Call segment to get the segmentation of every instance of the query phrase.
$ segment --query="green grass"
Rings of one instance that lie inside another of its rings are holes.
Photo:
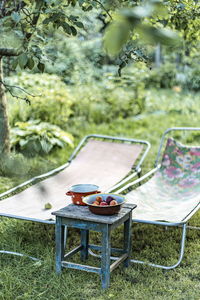
[[[37,300],[65,299],[80,300],[90,299],[95,300],[118,300],[161,299],[200,300],[200,276],[199,261],[200,245],[199,241],[200,231],[188,230],[184,259],[179,267],[170,271],[166,271],[136,264],[126,269],[121,266],[111,273],[111,287],[106,291],[101,290],[99,276],[91,273],[65,269],[60,277],[55,274],[54,257],[55,250],[54,231],[54,226],[1,218],[0,223],[0,249],[18,251],[41,258],[42,264],[35,263],[26,258],[22,258],[8,255],[0,254],[0,299],[5,300]],[[186,93],[176,94],[172,91],[148,92],[146,111],[143,115],[126,119],[116,119],[110,124],[103,123],[99,125],[85,123],[84,125],[77,123],[73,128],[73,132],[76,138],[76,145],[85,134],[96,133],[125,136],[146,139],[152,143],[152,147],[144,166],[144,173],[152,167],[161,134],[166,128],[176,126],[199,126],[200,121],[199,112],[199,104],[200,96]],[[175,263],[178,256],[180,229],[157,227],[147,225],[133,224],[133,240],[132,255],[137,259],[142,259],[162,264],[170,264]],[[30,161],[31,171],[28,175],[40,173],[65,162],[71,150],[62,150],[38,161]],[[0,177],[0,190],[5,190],[24,179]],[[114,246],[120,246],[122,242],[122,228],[120,227],[113,232],[112,238]],[[79,242],[79,234],[77,230],[71,229],[69,235],[69,244],[71,248]],[[199,225],[200,212],[191,219],[191,225]],[[100,241],[100,236],[92,232],[91,241],[95,243]],[[99,266],[99,260],[90,256],[89,264]],[[197,135],[193,143],[199,143]],[[78,254],[74,260],[80,262]],[[186,134],[185,141],[189,140]]]

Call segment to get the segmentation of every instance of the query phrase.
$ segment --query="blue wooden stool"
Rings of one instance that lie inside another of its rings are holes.
[[[101,276],[102,285],[103,289],[109,287],[110,281],[110,273],[122,262],[124,262],[124,266],[128,267],[130,261],[131,241],[132,210],[137,206],[134,204],[124,204],[119,213],[111,216],[97,215],[94,214],[89,211],[88,207],[71,204],[53,213],[56,217],[56,272],[60,273],[63,267],[82,270],[90,272],[95,272]],[[82,260],[86,260],[88,257],[88,248],[95,250],[101,250],[101,268],[84,265],[66,261],[71,256],[80,251]],[[80,245],[66,254],[64,253],[65,249],[65,226],[72,227],[81,229],[81,241]],[[110,239],[111,235],[111,230],[122,224],[124,224],[124,245],[123,249],[111,248],[111,243]],[[93,245],[89,244],[89,230],[97,231],[102,233],[102,242],[101,246]],[[118,258],[110,265],[111,253],[116,251],[122,255]]]

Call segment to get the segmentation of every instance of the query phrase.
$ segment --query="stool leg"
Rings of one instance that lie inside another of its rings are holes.
[[[110,229],[108,225],[109,224],[107,224],[103,226],[102,237],[102,247],[101,266],[101,273],[102,289],[103,287],[105,289],[109,287],[110,283],[110,260],[111,250],[110,233]]]
[[[83,248],[81,251],[81,260],[83,260],[83,261],[87,259],[88,257],[88,250],[89,234],[89,230],[87,230],[81,229],[81,244]]]
[[[61,219],[60,217],[56,217],[55,233],[56,241],[56,272],[59,273],[60,273],[62,268],[61,266],[61,262],[64,256],[64,226],[61,225]]]
[[[128,220],[124,222],[124,252],[128,254],[128,256],[126,260],[124,262],[124,266],[127,267],[128,267],[130,263],[131,247],[131,237],[132,221],[132,214],[130,211],[129,218]]]
[[[66,245],[68,234],[68,227],[66,226],[64,226],[64,249],[66,249]]]

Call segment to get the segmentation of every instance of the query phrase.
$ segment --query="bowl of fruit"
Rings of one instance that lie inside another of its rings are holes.
[[[98,193],[100,194],[95,194],[84,197],[83,202],[88,205],[90,211],[95,214],[106,215],[111,215],[115,214],[119,212],[122,205],[125,201],[125,197],[121,195],[113,194],[108,194]]]

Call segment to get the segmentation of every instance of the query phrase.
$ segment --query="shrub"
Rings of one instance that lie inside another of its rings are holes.
[[[72,120],[81,119],[87,122],[99,124],[103,122],[111,122],[117,118],[126,118],[130,116],[134,116],[144,111],[146,97],[144,79],[147,75],[146,69],[138,68],[135,67],[125,71],[121,78],[113,73],[107,73],[101,82],[93,82],[88,85],[83,85],[70,88],[75,100],[72,107],[73,113],[71,116]]]
[[[192,90],[196,92],[200,91],[200,67],[198,66],[196,67],[195,67],[189,70],[187,75],[186,84],[187,88],[190,90]]]
[[[106,89],[99,86],[91,85],[87,86],[82,86],[72,90],[76,98],[77,96],[77,102],[74,102],[72,119],[74,122],[78,119],[82,119],[84,121],[92,123],[99,124],[103,122],[111,122],[117,118],[126,118],[130,116],[134,116],[142,111],[145,99],[145,96],[139,96],[142,98],[135,98],[135,91],[124,91],[124,89],[119,87]]]
[[[170,63],[166,63],[157,68],[152,69],[149,73],[149,77],[146,78],[146,87],[161,88],[171,88],[175,85],[177,84],[176,79],[176,73],[177,71],[175,65]]]
[[[18,153],[19,154],[13,153],[12,153],[8,155],[5,154],[1,156],[0,161],[0,176],[5,176],[9,177],[18,176],[20,177],[28,173],[30,168],[27,160],[22,154]]]
[[[59,126],[64,129],[69,117],[72,112],[71,107],[73,103],[73,99],[69,92],[66,85],[63,83],[59,77],[55,75],[41,74],[32,74],[22,73],[21,75],[13,77],[9,79],[12,85],[19,86],[23,88],[34,95],[36,96],[34,97],[24,94],[23,95],[31,101],[31,105],[27,105],[24,101],[20,101],[20,102],[15,99],[11,102],[10,109],[10,113],[11,125],[15,125],[15,122],[20,121],[24,122],[30,119],[37,119],[41,121],[48,122]],[[15,89],[14,91],[15,93],[19,90]]]
[[[13,149],[19,151],[28,156],[33,156],[37,154],[46,154],[58,147],[62,148],[67,145],[73,147],[73,139],[72,135],[60,129],[58,126],[50,124],[46,122],[42,122],[41,124],[39,120],[33,120],[35,121],[21,122],[17,122],[15,127],[11,129],[11,144]]]

